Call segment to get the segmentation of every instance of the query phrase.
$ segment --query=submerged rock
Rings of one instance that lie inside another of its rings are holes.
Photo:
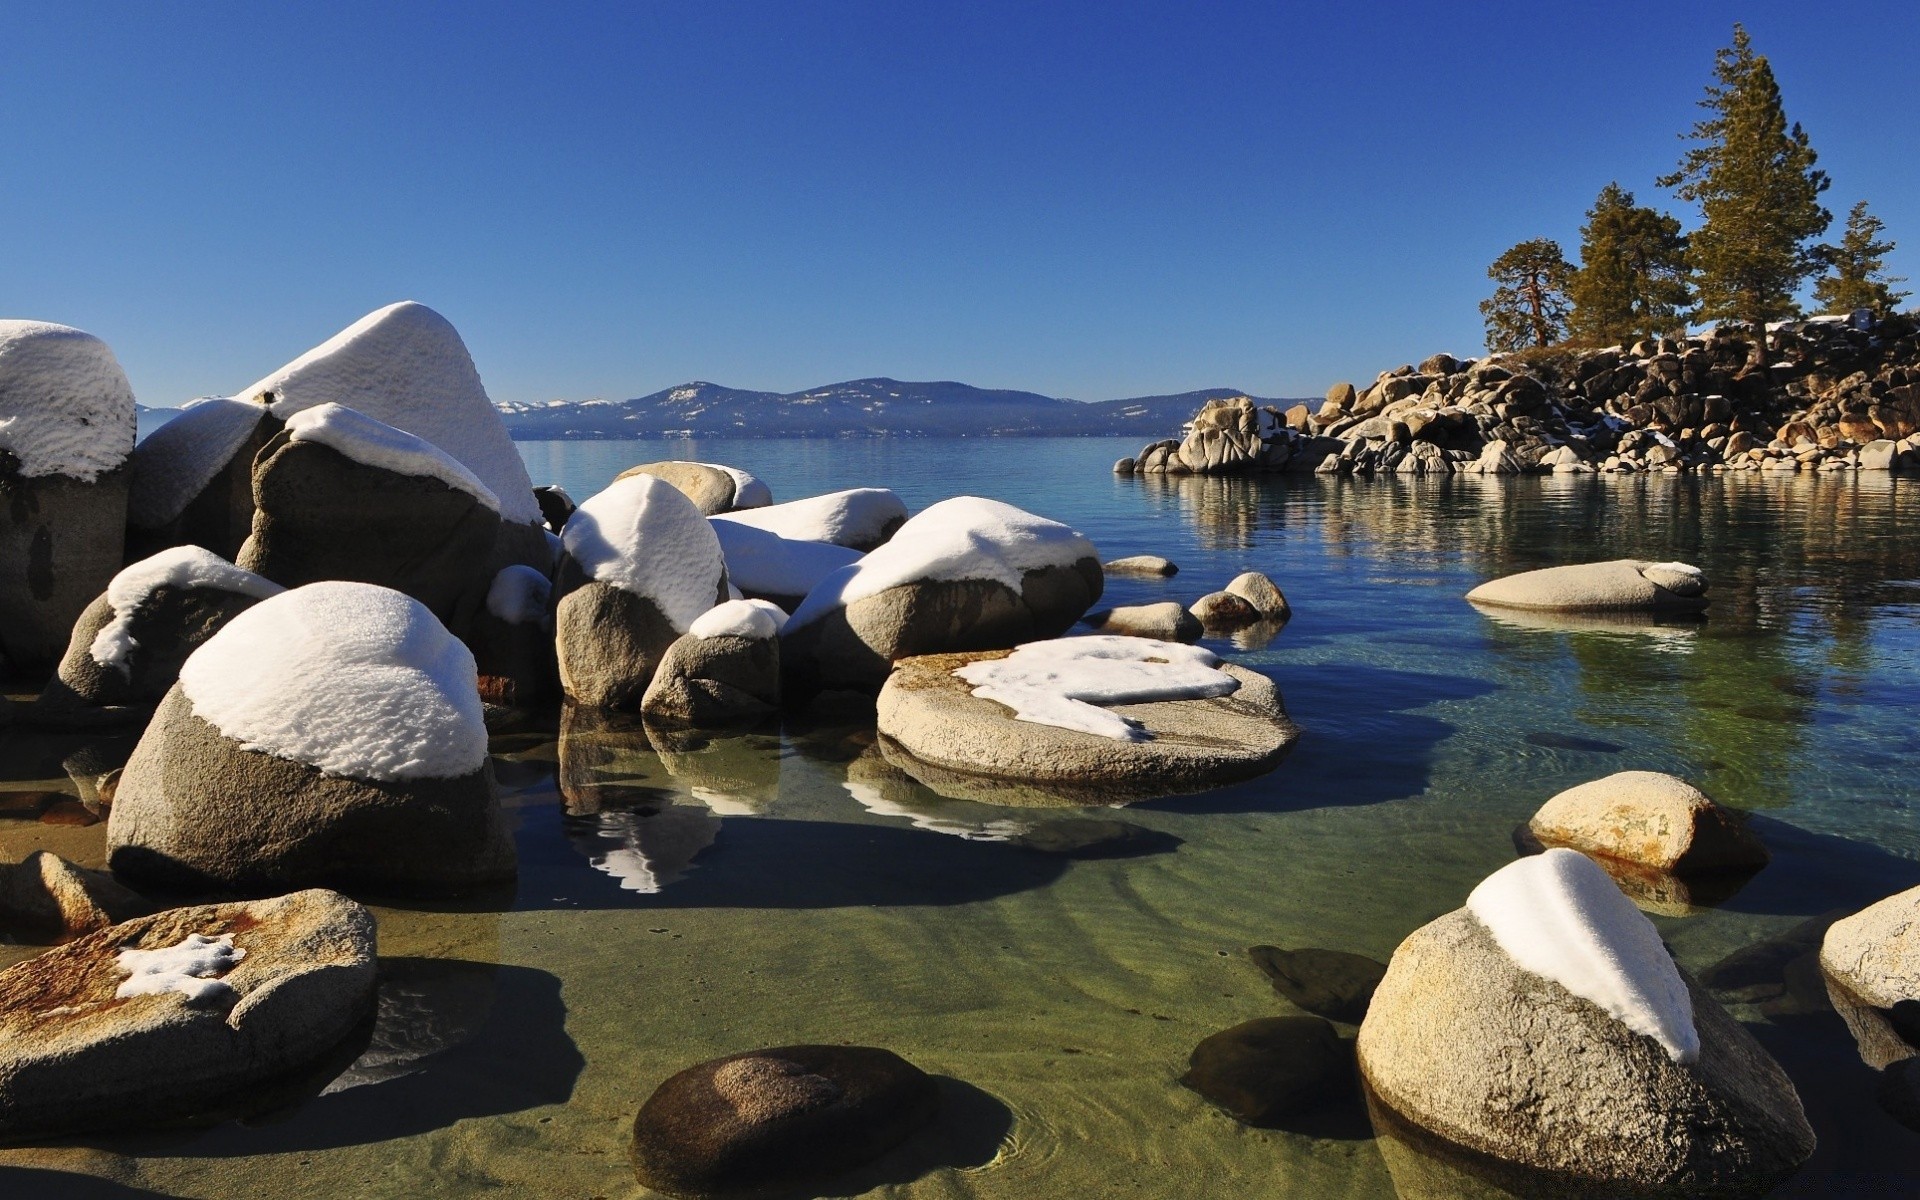
[[[1366,956],[1346,952],[1315,948],[1290,950],[1264,945],[1251,947],[1248,952],[1255,964],[1268,976],[1276,993],[1310,1014],[1357,1025],[1364,1019],[1370,1001],[1388,967]]]
[[[1341,1038],[1330,1023],[1316,1016],[1258,1018],[1204,1038],[1192,1052],[1189,1069],[1179,1081],[1246,1125],[1284,1129],[1292,1118],[1354,1103],[1358,1097],[1351,1044]]]
[[[1552,567],[1507,576],[1484,583],[1468,593],[1466,599],[1477,604],[1520,609],[1565,612],[1698,612],[1707,608],[1707,582],[1698,569],[1681,563],[1655,563],[1625,559],[1605,562]]]
[[[936,1119],[940,1097],[934,1079],[889,1051],[866,1047],[802,1045],[758,1050],[701,1063],[669,1078],[645,1101],[633,1123],[632,1162],[642,1184],[683,1200],[761,1195],[827,1181],[881,1156]]]
[[[363,907],[332,892],[311,890],[260,901],[180,908],[112,926],[0,971],[0,1134],[19,1137],[174,1123],[246,1106],[247,1091],[304,1068],[340,1044],[369,1013],[376,983],[374,918]]]
[[[1702,792],[1675,776],[1649,771],[1624,771],[1563,791],[1548,801],[1529,821],[1530,830],[1543,844],[1563,846],[1657,870],[1683,874],[1757,870],[1769,861],[1768,852],[1748,827],[1744,815],[1720,806]]]

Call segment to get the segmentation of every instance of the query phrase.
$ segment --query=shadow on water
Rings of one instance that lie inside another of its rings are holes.
[[[0,1195],[21,1200],[169,1200],[176,1195],[128,1185],[90,1175],[46,1169],[0,1166]]]

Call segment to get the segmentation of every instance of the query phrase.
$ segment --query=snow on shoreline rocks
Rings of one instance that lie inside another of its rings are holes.
[[[783,635],[783,662],[791,692],[803,696],[822,690],[878,691],[896,659],[918,654],[1003,648],[1064,633],[1100,596],[1104,582],[1096,550],[1086,538],[1068,527],[998,501],[964,496],[938,502],[907,521],[886,544],[824,579],[795,610]]]
[[[778,636],[787,616],[777,606],[762,600],[733,600],[717,606],[692,623],[688,631],[666,650],[639,707],[649,718],[673,724],[707,727],[763,718],[778,713],[781,700],[780,651]]]
[[[823,541],[799,540],[722,516],[709,519],[723,551],[730,581],[747,597],[768,600],[785,609],[797,608],[822,580],[861,558],[859,551]]]
[[[1465,598],[1475,604],[1527,610],[1576,613],[1699,612],[1708,607],[1707,582],[1700,569],[1684,563],[1658,563],[1627,559],[1544,568],[1501,577],[1477,586]]]
[[[109,859],[116,874],[180,890],[209,887],[259,891],[329,882],[423,891],[454,891],[512,878],[516,865],[486,758],[487,738],[472,654],[418,602],[389,589],[354,582],[324,582],[286,591],[243,612],[189,657],[121,774],[108,824]]]
[[[704,613],[728,599],[728,575],[719,537],[694,503],[669,483],[648,473],[621,477],[581,505],[568,520],[561,536],[565,551],[555,589],[560,680],[567,697],[576,703],[602,707],[634,707],[641,701],[666,650]]]
[[[1792,1173],[1813,1151],[1814,1137],[1789,1078],[1738,1021],[1672,963],[1653,928],[1594,863],[1574,851],[1558,850],[1509,865],[1480,884],[1466,906],[1415,930],[1398,948],[1369,1006],[1356,1046],[1362,1073],[1376,1103],[1437,1139],[1596,1193],[1673,1197],[1762,1194]]]
[[[180,666],[195,649],[246,608],[283,590],[278,584],[236,566],[196,545],[169,549],[122,569],[75,623],[67,652],[42,697],[42,704],[100,706],[157,703],[178,677]]]
[[[727,465],[677,460],[669,460],[632,466],[616,476],[615,482],[641,475],[648,475],[665,481],[682,492],[705,517],[772,505],[772,495],[766,484],[745,471]]]
[[[956,668],[952,673],[971,687],[972,695],[1010,707],[1018,720],[1133,742],[1151,740],[1153,736],[1142,724],[1112,711],[1112,706],[1213,698],[1237,692],[1241,682],[1221,669],[1217,656],[1200,648],[1134,637],[1096,635],[1023,644],[1004,657],[984,659]]]
[[[253,508],[251,469],[254,457],[281,425],[263,404],[223,397],[198,398],[137,444],[132,457],[128,518],[130,543],[135,554],[179,544],[197,544],[229,559],[236,556],[251,527]]]
[[[855,488],[768,506],[721,514],[716,519],[766,530],[787,539],[834,544],[863,553],[873,550],[889,540],[910,515],[904,503],[892,490],[881,488]]]
[[[166,1124],[217,1112],[248,1111],[250,1090],[307,1067],[338,1046],[372,1009],[375,993],[375,933],[373,917],[360,905],[330,891],[310,890],[261,901],[180,908],[106,928],[0,971],[0,1134],[15,1138]],[[176,968],[148,978],[130,974],[129,968]]]
[[[126,463],[134,444],[134,398],[123,371],[105,342],[80,330],[38,321],[0,320],[0,495],[6,502],[0,530],[0,657],[18,668],[43,669],[58,660],[76,618],[119,568],[125,541],[128,486]]]

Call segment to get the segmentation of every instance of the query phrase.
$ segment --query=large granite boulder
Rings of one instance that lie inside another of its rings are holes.
[[[678,460],[671,460],[635,465],[616,476],[616,482],[643,475],[661,479],[684,494],[704,516],[710,516],[772,505],[772,495],[766,485],[748,472],[725,465]]]
[[[1509,865],[1482,882],[1462,908],[1429,923],[1403,941],[1372,999],[1357,1042],[1358,1062],[1375,1101],[1442,1142],[1540,1173],[1567,1194],[1676,1197],[1761,1196],[1791,1174],[1812,1152],[1815,1140],[1789,1078],[1744,1028],[1675,965],[1651,925],[1592,861],[1574,851],[1557,849]]]
[[[60,657],[76,619],[121,566],[125,534],[128,478],[126,463],[135,442],[134,398],[123,371],[106,343],[79,330],[38,321],[0,320],[0,659],[21,670],[49,669]]]
[[[666,650],[703,614],[728,598],[728,577],[721,545],[712,525],[682,492],[654,475],[645,472],[624,476],[578,507],[561,536],[565,551],[556,583],[556,632],[561,683],[569,700],[588,706],[630,708],[639,705]]]
[[[650,719],[672,724],[711,726],[761,719],[778,712],[781,696],[778,636],[786,615],[769,601],[740,600],[720,604],[693,622],[685,634],[668,647],[641,702],[641,711]]]
[[[1683,563],[1654,563],[1637,560],[1617,560],[1533,570],[1492,580],[1468,592],[1466,599],[1477,604],[1518,609],[1570,612],[1699,612],[1708,606],[1706,578],[1698,569]]]
[[[178,908],[106,928],[0,971],[0,1135],[17,1138],[175,1123],[248,1110],[248,1092],[316,1065],[369,1015],[375,996],[375,932],[373,918],[363,907],[332,892],[312,890],[259,901]]]
[[[795,611],[783,634],[782,661],[789,693],[805,696],[824,689],[877,692],[897,659],[918,654],[1003,648],[1065,633],[1100,596],[1104,582],[1095,547],[1075,530],[1000,502],[972,496],[938,502],[906,522],[888,543],[823,580]]]
[[[237,564],[288,588],[325,580],[355,580],[401,591],[425,604],[443,623],[464,635],[483,604],[494,574],[490,568],[500,530],[500,500],[474,474],[438,448],[413,435],[340,405],[324,404],[295,413],[263,449],[252,468],[255,505],[252,529]]]
[[[935,1119],[939,1110],[939,1091],[934,1079],[887,1050],[857,1046],[798,1045],[751,1051],[699,1064],[666,1079],[643,1104],[633,1124],[632,1161],[642,1184],[682,1200],[767,1195],[829,1180],[881,1156]]]
[[[1919,887],[1891,896],[1829,926],[1819,950],[1819,964],[1826,979],[1830,999],[1854,1035],[1864,1061],[1879,1070],[1920,1053],[1890,1018],[1895,1012],[1906,1014],[1920,1004],[1920,891]]]
[[[1655,771],[1624,771],[1565,790],[1548,801],[1529,821],[1530,832],[1545,845],[1563,846],[1657,870],[1681,874],[1754,870],[1768,863],[1768,853],[1739,813],[1724,808],[1686,781]]]
[[[827,543],[866,553],[885,543],[909,517],[904,502],[892,490],[880,488],[855,488],[778,504],[727,513],[717,519],[752,526],[792,540]]]
[[[196,545],[232,561],[252,529],[254,507],[252,469],[255,456],[283,426],[262,397],[259,401],[214,397],[195,400],[140,442],[132,454],[128,518],[128,556],[142,558],[177,545]]]
[[[423,605],[397,592],[363,583],[327,581],[287,591],[242,613],[190,656],[135,749],[118,782],[108,824],[110,865],[122,877],[183,891],[216,888],[258,893],[323,883],[412,892],[454,892],[513,878],[516,857],[493,786],[474,659]]]
[[[103,872],[83,868],[47,851],[35,851],[17,864],[0,863],[0,932],[10,940],[40,943],[64,942],[148,912],[152,906]]]
[[[198,546],[180,546],[161,552],[121,570],[77,621],[65,655],[39,701],[43,711],[72,706],[156,705],[175,681],[186,658],[235,616],[258,601],[283,590],[278,584],[239,568]]]
[[[1110,789],[1116,798],[1197,790],[1255,776],[1275,766],[1298,736],[1271,681],[1198,648],[1145,639],[1101,635],[1027,644],[1013,652],[917,656],[899,661],[877,700],[878,730],[914,758],[937,768],[980,776],[1081,789]]]

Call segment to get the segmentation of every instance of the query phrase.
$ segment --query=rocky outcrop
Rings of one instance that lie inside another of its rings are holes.
[[[669,724],[712,726],[762,719],[778,711],[781,696],[779,631],[785,615],[766,601],[729,601],[706,614],[666,650],[640,705],[647,718]]]

